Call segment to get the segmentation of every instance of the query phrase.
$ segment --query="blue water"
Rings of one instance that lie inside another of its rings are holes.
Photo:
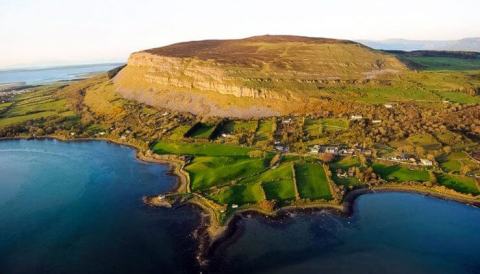
[[[23,273],[199,273],[194,260],[195,242],[191,234],[199,223],[199,213],[189,207],[170,209],[149,208],[142,204],[142,196],[168,191],[175,184],[175,178],[167,174],[167,166],[147,164],[137,160],[132,149],[103,142],[62,142],[51,140],[0,141],[0,273],[10,274]],[[202,273],[356,273],[397,273],[401,274],[432,273],[480,273],[480,209],[453,202],[415,194],[399,193],[377,193],[362,196],[356,200],[352,217],[342,217],[325,212],[298,214],[294,217],[277,220],[260,217],[244,218],[239,224],[239,233],[235,240],[218,248],[211,258],[210,267]]]
[[[71,80],[79,78],[83,78],[93,73],[105,72],[121,65],[123,65],[118,63],[112,64],[100,64],[86,65],[70,66],[35,69],[0,70],[0,84],[5,83],[25,82],[25,84],[30,85],[45,84],[60,81]]]
[[[0,274],[26,273],[189,273],[195,271],[194,256],[195,244],[190,234],[198,225],[198,214],[188,208],[174,210],[149,208],[143,205],[142,196],[154,194],[169,190],[175,183],[175,178],[166,174],[167,166],[147,164],[137,160],[132,149],[102,142],[77,142],[65,143],[51,140],[39,141],[0,141]]]
[[[356,202],[353,217],[346,218],[324,213],[301,215],[279,221],[274,221],[263,218],[246,218],[241,224],[243,233],[235,243],[217,253],[214,272],[229,273],[332,273],[339,274],[366,273],[391,274],[440,273],[445,274],[480,273],[480,209],[453,202],[415,194],[399,193],[378,193],[361,196]]]

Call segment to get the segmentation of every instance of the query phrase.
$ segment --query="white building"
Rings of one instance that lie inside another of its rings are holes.
[[[432,166],[433,164],[434,163],[430,160],[426,159],[420,159],[420,163],[424,166]]]
[[[362,120],[363,118],[363,116],[361,115],[351,115],[350,119],[353,120]]]

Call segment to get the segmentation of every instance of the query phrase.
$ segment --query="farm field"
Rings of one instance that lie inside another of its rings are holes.
[[[301,198],[312,199],[323,199],[327,200],[332,199],[332,195],[328,184],[328,180],[324,169],[322,165],[315,163],[304,162],[300,162],[295,164],[295,172],[298,190]]]
[[[180,140],[184,138],[186,133],[188,132],[191,127],[192,126],[186,125],[181,125],[172,130],[168,137],[168,139],[175,140]]]
[[[159,141],[151,148],[155,153],[162,154],[186,155],[205,156],[248,156],[248,154],[252,149],[250,148],[233,145],[218,144],[212,143],[187,143],[179,142]]]
[[[260,120],[258,126],[257,130],[255,134],[255,141],[258,142],[266,142],[272,139],[272,136],[275,129],[275,119],[273,118],[269,118],[271,119],[266,119]]]
[[[476,70],[480,69],[480,58],[470,59],[461,58],[445,57],[440,57],[418,56],[409,56],[404,58],[422,66],[424,70],[436,71],[443,70],[453,70],[457,71],[468,70]]]
[[[325,133],[341,131],[348,129],[349,124],[348,120],[344,119],[336,118],[331,118],[317,119],[305,118],[304,129],[310,136],[314,138],[322,136],[324,132]]]
[[[229,134],[251,134],[255,133],[256,129],[257,129],[258,121],[254,120],[250,121],[250,120],[245,121],[237,120],[232,120],[227,122],[224,126],[222,130],[222,132]]]
[[[431,179],[428,171],[423,169],[412,169],[399,165],[391,165],[391,166],[378,163],[374,163],[372,166],[376,174],[377,174],[385,180],[389,181],[400,182],[408,182],[412,181],[417,182],[426,182]]]
[[[191,190],[204,190],[213,186],[217,186],[262,172],[265,168],[265,160],[261,158],[256,158],[220,157],[195,157],[191,164],[190,164],[184,168],[189,173],[191,182]]]
[[[265,194],[262,187],[260,183],[251,183],[249,184],[238,184],[231,186],[223,188],[217,192],[209,195],[212,199],[218,203],[223,204],[230,205],[235,204],[240,205],[257,203],[265,199]]]
[[[293,177],[292,166],[293,162],[285,162],[276,168],[270,169],[259,175],[245,179],[239,183],[252,183],[257,182],[261,183],[265,193],[267,199],[270,200],[282,201],[295,199],[297,195],[295,191],[295,187]]]
[[[196,138],[204,139],[208,139],[212,134],[215,129],[216,125],[200,123],[198,123],[192,127],[186,134],[185,137]]]
[[[360,162],[358,158],[359,157],[350,156],[346,156],[348,157],[341,158],[341,159],[330,164],[330,167],[333,169],[343,169],[345,170],[351,167],[358,166],[360,166]]]
[[[446,186],[446,187],[451,188],[459,192],[464,193],[476,195],[480,194],[480,191],[478,185],[475,178],[474,178],[463,176],[448,174],[440,174],[438,175],[437,176],[437,180],[439,184]]]
[[[467,154],[466,152],[452,152],[452,153],[438,157],[437,161],[439,162],[441,167],[443,171],[448,172],[461,173],[462,169],[470,171],[480,169],[480,165],[472,160]]]
[[[66,99],[58,97],[55,89],[43,88],[37,91],[23,94],[16,97],[12,103],[5,103],[0,106],[6,110],[2,113],[0,110],[0,127],[9,126],[23,123],[27,121],[56,116],[61,117],[75,116],[74,112],[70,110]],[[7,105],[10,108],[6,109]]]
[[[0,113],[5,110],[10,106],[13,104],[10,102],[6,102],[4,103],[0,103]]]

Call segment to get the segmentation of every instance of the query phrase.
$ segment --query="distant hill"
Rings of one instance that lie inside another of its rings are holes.
[[[130,56],[127,66],[118,73],[114,80],[118,92],[126,97],[157,106],[206,115],[248,117],[268,116],[291,112],[305,107],[296,103],[301,102],[313,92],[326,85],[342,83],[358,83],[374,81],[392,77],[407,70],[406,66],[393,55],[371,49],[358,43],[350,41],[308,37],[267,35],[234,40],[211,40],[186,42],[134,53]]]
[[[382,40],[378,41],[372,40],[359,40],[359,42],[368,46],[375,49],[388,50],[402,50],[406,51],[423,50],[430,50],[453,51],[469,51],[480,52],[480,36],[475,38],[467,38],[459,40],[446,40],[442,41],[424,40],[416,40],[394,39]]]

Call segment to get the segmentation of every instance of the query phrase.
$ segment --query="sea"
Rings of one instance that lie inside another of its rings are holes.
[[[194,207],[184,206],[169,209],[147,207],[142,200],[143,196],[169,192],[176,185],[176,178],[169,174],[169,166],[143,162],[137,159],[132,148],[101,141],[76,141],[68,142],[47,139],[43,140],[0,140],[0,273],[40,273],[250,273],[357,273],[397,273],[401,274],[432,273],[480,273],[480,209],[460,203],[412,193],[376,193],[362,195],[354,202],[352,216],[342,216],[323,210],[291,214],[281,218],[270,218],[247,214],[237,222],[235,232],[212,252],[208,266],[200,269],[195,259],[197,244],[194,235],[200,223],[200,211]]]
[[[105,72],[122,65],[122,63],[110,63],[106,64],[95,64],[85,65],[65,66],[57,67],[35,68],[4,70],[0,70],[0,85],[2,84],[17,83],[25,85],[37,85],[48,84],[61,81],[68,81],[78,79],[86,78],[96,73]]]

